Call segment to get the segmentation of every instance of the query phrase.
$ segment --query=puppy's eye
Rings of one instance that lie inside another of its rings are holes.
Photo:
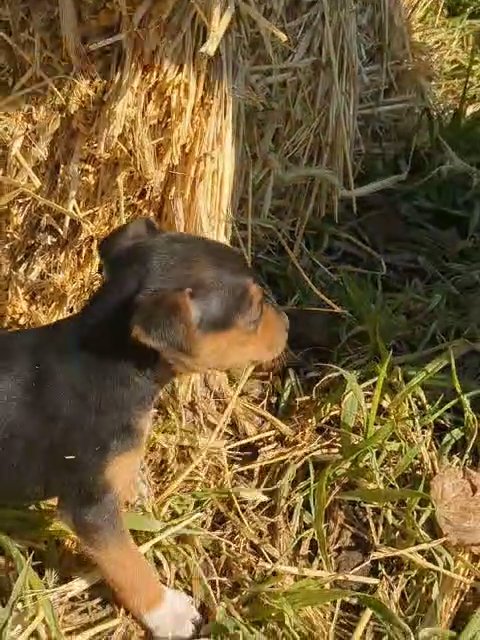
[[[263,313],[264,303],[263,299],[259,299],[256,303],[252,305],[246,318],[246,323],[247,329],[252,331],[256,330],[260,323]]]

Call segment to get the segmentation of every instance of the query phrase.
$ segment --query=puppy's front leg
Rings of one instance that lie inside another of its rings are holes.
[[[118,501],[113,493],[104,493],[88,500],[82,499],[82,504],[62,501],[61,508],[71,523],[82,544],[85,551],[98,566],[103,576],[114,592],[119,602],[134,615],[152,634],[156,639],[182,640],[195,637],[201,619],[190,597],[183,593],[166,587],[161,584],[153,568],[141,554],[122,522]]]

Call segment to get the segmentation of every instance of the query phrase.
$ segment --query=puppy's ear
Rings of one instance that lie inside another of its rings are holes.
[[[192,293],[190,289],[183,290],[165,291],[138,297],[132,320],[132,335],[138,341],[162,353],[167,357],[179,355],[190,355],[194,341],[194,334],[198,324],[198,314],[195,303],[192,298]]]
[[[123,225],[116,229],[100,242],[98,248],[102,262],[107,265],[117,256],[125,250],[134,244],[149,237],[157,235],[161,233],[153,221],[147,218],[139,218],[131,222]]]

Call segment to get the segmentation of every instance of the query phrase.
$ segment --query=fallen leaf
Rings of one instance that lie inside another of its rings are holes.
[[[447,467],[435,476],[431,484],[431,497],[435,506],[437,521],[443,533],[452,544],[465,547],[476,553],[480,553],[480,473],[472,470]]]

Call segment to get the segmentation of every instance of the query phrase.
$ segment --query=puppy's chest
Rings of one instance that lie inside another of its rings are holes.
[[[112,459],[131,451],[143,451],[152,427],[152,409],[130,412],[124,411],[98,415],[89,421],[87,429],[74,431],[63,429],[59,443],[57,439],[58,448],[63,452],[72,453],[64,458],[74,459],[78,457],[79,461],[91,461],[102,466]]]
[[[149,434],[152,428],[153,420],[153,410],[149,410],[144,412],[139,415],[133,417],[131,422],[131,426],[133,430],[144,443]]]
[[[111,448],[112,454],[116,450],[120,452],[131,449],[143,448],[150,433],[152,427],[153,415],[153,410],[136,412],[132,415],[119,426],[111,440]]]
[[[150,412],[132,419],[130,426],[132,431],[123,443],[117,441],[107,458],[104,470],[104,477],[111,489],[115,492],[122,502],[133,502],[136,497],[141,463],[144,453],[145,445],[152,423],[152,414]]]

